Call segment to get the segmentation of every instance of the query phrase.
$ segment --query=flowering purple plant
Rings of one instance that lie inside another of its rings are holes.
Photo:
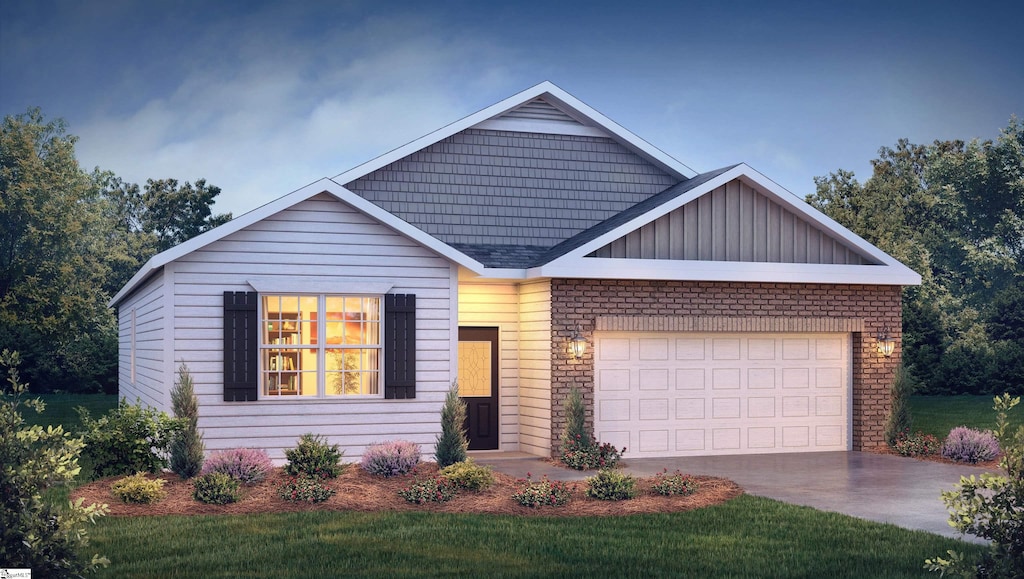
[[[399,440],[394,440],[370,445],[363,454],[361,460],[361,467],[369,473],[377,476],[390,477],[405,474],[412,470],[420,461],[420,446],[409,441]]]
[[[961,425],[951,430],[942,447],[942,456],[958,462],[974,463],[996,459],[1000,452],[1000,448],[997,439],[991,431],[979,431]]]
[[[223,473],[245,484],[253,484],[264,480],[273,467],[271,460],[265,451],[261,449],[240,448],[213,452],[205,461],[201,473],[203,475],[214,473]]]

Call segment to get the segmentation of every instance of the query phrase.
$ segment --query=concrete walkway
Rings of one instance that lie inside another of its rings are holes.
[[[733,480],[749,494],[828,511],[833,511],[865,519],[972,541],[972,536],[963,537],[947,524],[948,513],[940,498],[940,492],[952,489],[962,475],[978,475],[990,469],[917,460],[894,456],[857,452],[826,452],[818,453],[746,455],[650,459],[625,459],[622,464],[625,470],[637,476],[652,476],[666,468],[671,472],[677,469],[688,474],[717,476]],[[493,466],[497,471],[518,477],[531,473],[536,480],[545,475],[556,480],[582,480],[594,474],[568,470],[523,453],[477,453],[472,454],[476,462]]]

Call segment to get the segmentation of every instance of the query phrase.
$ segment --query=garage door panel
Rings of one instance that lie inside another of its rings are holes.
[[[595,395],[595,433],[600,441],[628,447],[628,456],[670,456],[835,450],[849,448],[849,408],[850,344],[848,334],[735,334],[609,333],[595,335],[595,373],[597,384]],[[613,349],[608,357],[603,350],[607,344]]]

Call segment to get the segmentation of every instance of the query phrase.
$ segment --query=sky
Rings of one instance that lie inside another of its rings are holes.
[[[223,189],[214,210],[239,215],[323,177],[332,177],[547,79],[699,173],[743,161],[801,198],[814,191],[813,178],[844,168],[865,181],[879,149],[905,137],[916,144],[948,139],[995,139],[1013,116],[1024,117],[1024,2],[979,0],[798,2],[741,1],[691,2],[460,1],[404,2],[374,1],[0,0],[0,114],[8,116],[39,106],[47,119],[65,118],[82,168],[108,170],[128,181],[142,184],[148,179],[204,180]]]

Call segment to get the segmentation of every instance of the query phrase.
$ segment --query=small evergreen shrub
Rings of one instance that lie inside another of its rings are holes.
[[[204,443],[197,427],[198,415],[198,400],[194,392],[193,380],[186,364],[182,363],[178,370],[178,377],[171,391],[172,408],[174,415],[180,422],[181,428],[172,438],[169,451],[170,457],[170,469],[184,479],[189,479],[199,474],[203,464],[204,454]]]
[[[915,388],[911,376],[901,364],[896,370],[893,383],[890,390],[891,405],[884,432],[886,442],[890,447],[894,446],[900,433],[911,431],[912,419],[910,412],[910,403],[909,399]]]
[[[582,394],[575,386],[570,389],[569,394],[564,404],[566,423],[562,438],[563,447],[567,445],[574,445],[580,448],[588,448],[595,444],[585,426],[585,409]]]
[[[454,482],[443,476],[439,476],[416,481],[407,488],[398,491],[399,496],[412,503],[421,504],[428,502],[444,503],[455,497],[459,488]]]
[[[223,472],[209,472],[193,479],[193,498],[201,503],[222,505],[237,502],[241,497],[239,480]]]
[[[295,502],[301,502],[316,503],[325,501],[335,494],[335,490],[331,489],[325,485],[321,477],[316,477],[305,475],[299,475],[291,478],[278,488],[278,494],[282,499]]]
[[[699,484],[695,478],[690,475],[684,475],[678,470],[669,475],[667,469],[664,469],[662,473],[656,474],[651,487],[652,491],[660,495],[667,496],[677,495],[686,496],[693,494],[699,488]]]
[[[934,455],[939,452],[941,447],[940,441],[934,436],[930,434],[925,434],[919,431],[912,434],[905,431],[898,435],[895,443],[893,447],[900,455],[913,457]]]
[[[467,411],[466,403],[458,397],[458,387],[457,382],[453,382],[447,394],[441,412],[441,424],[442,430],[437,438],[435,448],[435,459],[439,467],[442,468],[467,460],[468,441],[465,430]]]
[[[585,494],[589,497],[598,499],[615,501],[632,499],[638,495],[639,491],[636,487],[636,480],[633,476],[611,469],[601,469],[597,475],[588,479]]]
[[[265,479],[273,468],[273,463],[265,451],[261,449],[233,449],[214,452],[206,460],[201,471],[203,475],[214,473],[223,473],[244,484],[254,484]]]
[[[999,444],[994,434],[990,431],[979,431],[963,426],[952,429],[942,446],[942,456],[958,462],[973,463],[995,459],[999,454]]]
[[[534,508],[545,506],[562,506],[568,503],[575,486],[563,481],[551,481],[545,475],[540,481],[532,482],[530,472],[525,479],[519,479],[520,489],[512,494],[512,499],[521,505]]]
[[[82,455],[83,459],[93,465],[94,476],[98,478],[140,472],[158,472],[168,466],[167,456],[174,436],[182,429],[181,422],[154,408],[144,408],[137,404],[132,406],[123,398],[117,407],[98,419],[94,419],[88,410],[82,407],[76,408],[81,420],[85,445]]]
[[[161,479],[147,479],[144,472],[125,477],[114,482],[111,486],[111,492],[125,503],[148,504],[155,503],[166,496],[166,492],[163,488],[165,481]]]
[[[296,447],[285,451],[288,462],[284,468],[285,473],[292,475],[313,477],[322,479],[335,478],[344,471],[345,465],[339,464],[344,453],[338,449],[338,445],[329,445],[322,436],[310,434],[303,434]]]
[[[361,460],[361,467],[369,473],[377,476],[390,477],[405,474],[412,470],[420,461],[420,446],[414,443],[402,440],[394,440],[370,445],[363,454]]]
[[[477,464],[472,461],[472,458],[467,460],[450,465],[440,470],[440,475],[451,481],[457,488],[476,491],[484,490],[492,485],[494,481],[494,476],[491,467]]]

